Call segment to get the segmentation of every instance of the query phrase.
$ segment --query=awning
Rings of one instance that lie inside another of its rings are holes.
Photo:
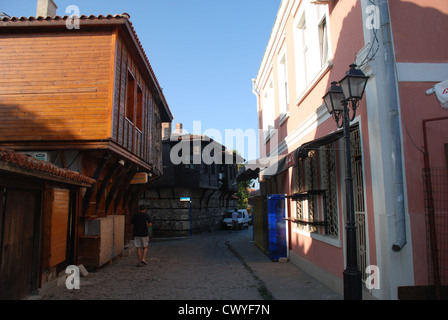
[[[285,171],[290,167],[298,164],[299,159],[304,159],[309,156],[309,152],[317,149],[323,146],[333,143],[343,137],[343,130],[339,130],[322,137],[303,144],[298,148],[291,152],[291,153],[258,160],[246,163],[240,170],[237,176],[237,181],[240,181],[259,178],[262,180],[279,174]],[[356,129],[360,125],[357,123],[350,127],[351,131]]]
[[[322,146],[330,144],[340,139],[343,135],[343,130],[341,130],[327,135],[323,137],[304,144],[294,151],[295,155],[295,163],[293,164],[296,164],[298,159],[302,158],[303,159],[308,157],[310,151],[316,150]]]
[[[271,166],[278,161],[278,157],[267,157],[259,159],[248,161],[241,167],[237,175],[236,179],[238,182],[247,180],[256,179],[261,171]]]
[[[267,178],[274,176],[283,172],[289,167],[288,155],[282,155],[278,156],[279,160],[269,167],[261,171],[259,175],[260,180],[264,180],[262,179]]]
[[[336,141],[343,137],[343,130],[339,130],[325,136],[303,144],[298,148],[286,155],[276,163],[272,166],[260,172],[260,180],[274,176],[281,173],[290,167],[295,165],[298,163],[299,159],[303,159],[309,157],[309,152],[317,149],[322,146],[327,145]],[[359,126],[356,124],[351,127],[351,130]]]

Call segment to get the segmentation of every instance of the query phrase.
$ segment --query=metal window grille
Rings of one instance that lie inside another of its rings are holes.
[[[317,175],[318,177],[317,157],[313,156],[299,161],[299,164],[296,169],[295,184],[297,193],[302,193],[317,189]],[[296,216],[297,220],[311,222],[318,221],[319,219],[318,196],[314,194],[308,196],[296,201]],[[315,225],[297,222],[298,228],[310,232],[315,232],[319,229]]]
[[[440,287],[448,285],[448,172],[447,168],[430,168],[423,170],[425,205],[426,220],[428,275],[428,284]]]
[[[327,199],[326,203],[327,207],[325,211],[326,213],[325,222],[326,220],[325,234],[337,237],[339,235],[338,218],[337,195],[336,167],[336,160],[334,144],[331,144],[321,149],[320,156],[321,154],[321,162],[322,182],[321,180],[322,189],[326,190]]]
[[[356,233],[357,238],[358,260],[358,266],[361,271],[364,280],[366,280],[367,275],[364,271],[367,266],[367,244],[366,221],[366,215],[364,197],[364,185],[363,178],[362,157],[360,133],[359,129],[351,132],[352,171],[353,181],[354,199],[355,219],[357,228]]]
[[[305,174],[305,183],[307,190],[313,190],[317,189],[317,156],[313,156],[307,158],[305,162],[306,169]],[[318,200],[316,195],[310,195],[308,198],[308,221],[315,221],[319,220]],[[309,229],[308,231],[313,232],[317,232],[317,227],[312,225],[308,225]]]
[[[297,192],[298,193],[305,191],[304,180],[304,161],[300,160],[298,165],[297,168],[296,180]],[[297,208],[296,218],[299,220],[304,220],[305,216],[304,215],[304,206],[302,201],[296,201],[296,210]],[[298,224],[297,226],[301,229],[306,229],[306,225],[302,224]]]

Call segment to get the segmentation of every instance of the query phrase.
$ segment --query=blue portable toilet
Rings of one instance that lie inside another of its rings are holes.
[[[285,195],[284,194],[280,195],[268,195],[268,223],[269,245],[269,250],[268,254],[269,258],[273,261],[278,261],[280,258],[287,257],[287,233],[286,220]]]

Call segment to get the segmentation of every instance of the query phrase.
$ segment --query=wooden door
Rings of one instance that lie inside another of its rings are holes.
[[[35,221],[36,211],[36,205],[38,205],[35,191],[14,189],[10,188],[2,188],[2,202],[3,204],[1,212],[1,236],[0,241],[1,245],[0,256],[0,299],[21,299],[29,295],[36,285],[36,265],[35,261],[36,245],[35,224],[40,221]]]

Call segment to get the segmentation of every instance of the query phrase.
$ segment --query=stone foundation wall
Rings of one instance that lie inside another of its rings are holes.
[[[189,202],[181,202],[180,197],[190,197],[192,202],[192,233],[196,234],[204,232],[212,232],[220,228],[223,217],[228,210],[232,210],[237,207],[237,201],[231,198],[232,193],[211,189],[165,188],[167,189],[149,189],[145,191],[142,198],[139,203],[145,205],[153,221],[153,233],[154,237],[165,237],[188,236],[190,233],[190,206]]]

